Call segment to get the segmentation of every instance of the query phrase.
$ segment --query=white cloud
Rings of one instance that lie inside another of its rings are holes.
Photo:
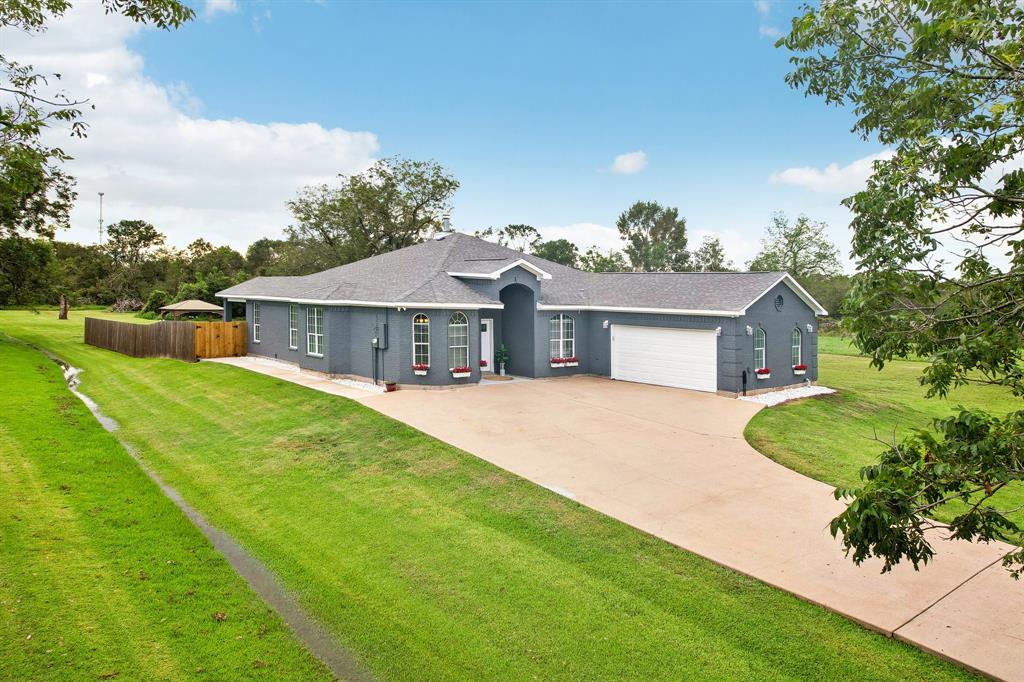
[[[632,152],[617,155],[609,168],[612,172],[622,174],[633,174],[638,173],[644,169],[647,165],[647,158],[645,152],[639,150]]]
[[[773,26],[765,25],[759,25],[759,35],[762,37],[777,38],[781,35],[781,31],[777,28]]]
[[[87,97],[95,109],[82,108],[89,128],[86,140],[69,139],[66,129],[50,129],[48,142],[59,145],[75,157],[66,167],[78,180],[79,198],[72,213],[72,230],[59,238],[93,242],[96,238],[99,190],[104,192],[104,221],[137,218],[151,221],[178,247],[199,236],[240,248],[262,236],[278,236],[290,220],[285,204],[302,184],[329,180],[339,173],[358,172],[368,167],[379,147],[375,134],[324,127],[317,123],[262,123],[239,119],[212,119],[201,116],[202,104],[183,83],[159,84],[144,76],[142,56],[128,48],[127,41],[144,28],[122,17],[104,14],[99,4],[81,3],[42,35],[30,36],[9,31],[0,33],[6,51],[12,58],[35,65],[40,71],[63,73],[61,86],[75,97]]]
[[[266,9],[261,12],[258,12],[252,15],[251,20],[251,24],[254,32],[261,33],[265,22],[269,21],[272,15],[270,9]]]
[[[754,0],[753,4],[758,13],[762,16],[766,16],[770,12],[772,4],[770,0]]]
[[[237,12],[239,8],[238,4],[236,0],[206,0],[202,14],[205,19],[210,19],[219,14],[224,14]]]
[[[858,191],[864,187],[867,179],[871,175],[874,161],[890,159],[894,153],[888,149],[856,160],[841,168],[837,163],[831,163],[823,169],[809,166],[788,168],[769,177],[772,183],[791,185],[808,189],[814,192],[827,193],[848,194]]]
[[[544,240],[566,239],[574,243],[584,252],[592,246],[596,246],[601,250],[606,252],[611,249],[620,250],[624,246],[616,228],[593,223],[584,222],[561,226],[547,226],[539,228],[538,231]]]

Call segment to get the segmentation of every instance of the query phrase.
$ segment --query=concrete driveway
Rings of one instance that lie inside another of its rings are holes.
[[[827,531],[828,523],[842,508],[828,486],[778,465],[751,448],[743,437],[743,428],[759,409],[759,405],[715,395],[586,377],[493,384],[454,390],[400,392],[359,398],[362,403],[517,474],[669,542],[819,604],[891,636],[895,636],[993,676],[1019,680],[1024,672],[1024,584],[1013,581],[999,563],[1010,546],[940,542],[939,556],[920,573],[905,565],[881,576],[878,563],[855,567]]]
[[[828,486],[774,463],[747,445],[742,429],[762,406],[717,395],[586,377],[483,384],[451,390],[408,390],[387,394],[369,394],[284,365],[245,358],[226,358],[217,360],[358,401],[514,473],[669,542],[840,613],[863,624],[994,677],[1024,681],[1024,581],[1015,582],[999,563],[1010,546],[939,541],[935,560],[919,573],[903,564],[887,575],[880,574],[880,562],[855,567],[828,532],[828,522],[843,509]]]

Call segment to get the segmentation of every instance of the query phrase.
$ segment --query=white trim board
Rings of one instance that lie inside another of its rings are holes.
[[[611,306],[577,305],[555,305],[537,303],[537,311],[544,311],[569,310],[584,311],[617,312],[654,314],[684,315],[697,316],[726,317],[739,317],[742,313],[735,311],[703,310],[642,307]]]
[[[819,303],[788,273],[785,273],[774,282],[743,308],[740,314],[745,314],[749,308],[757,302],[773,288],[781,282],[785,283],[814,311],[817,316],[828,316],[828,311]]]
[[[310,305],[399,308],[440,309],[465,309],[469,310],[492,309],[503,309],[505,304],[457,303],[394,302],[374,301],[340,300],[308,299],[257,295],[251,296],[226,296],[218,292],[215,296],[231,302],[261,301],[282,302]]]
[[[543,280],[552,279],[551,275],[545,271],[523,259],[519,259],[499,269],[489,273],[446,272],[446,274],[453,277],[466,278],[496,280],[500,278],[502,274],[516,267],[521,267],[535,275],[538,280]]]

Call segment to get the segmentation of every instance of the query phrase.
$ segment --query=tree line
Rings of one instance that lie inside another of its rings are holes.
[[[150,314],[162,305],[191,298],[217,303],[216,292],[254,276],[308,274],[419,243],[441,228],[439,217],[450,208],[450,200],[460,183],[437,162],[391,158],[380,160],[363,173],[339,177],[340,183],[304,186],[288,204],[294,220],[281,239],[257,239],[243,254],[228,246],[216,246],[199,237],[182,250],[167,246],[166,236],[146,220],[122,220],[107,226],[108,241],[101,245],[85,245],[43,237],[11,234],[0,240],[0,305],[54,304],[63,297],[72,305],[105,305],[120,310],[141,310]],[[521,223],[478,231],[475,235],[568,266],[594,272],[736,271],[718,238],[706,236],[695,250],[690,251],[686,222],[675,207],[665,207],[654,201],[637,201],[620,215],[616,224],[624,247],[606,252],[592,246],[584,252],[568,239],[543,240],[535,227]],[[767,229],[760,253],[747,266],[754,270],[788,270],[826,306],[837,310],[849,280],[841,274],[837,248],[824,237],[825,225],[801,216],[792,222],[783,214],[776,214]]]

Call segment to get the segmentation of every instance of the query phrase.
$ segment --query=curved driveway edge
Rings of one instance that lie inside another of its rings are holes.
[[[844,507],[832,497],[833,488],[774,463],[752,448],[743,437],[744,427],[763,406],[716,395],[588,377],[486,384],[458,389],[346,396],[516,474],[678,546],[839,613],[873,629],[908,642],[995,678],[1024,680],[1024,582],[1015,582],[999,563],[1009,545],[939,541],[934,561],[919,572],[904,564],[884,576],[877,561],[856,567],[828,532],[829,521]],[[312,377],[233,362],[286,380],[335,393]]]

